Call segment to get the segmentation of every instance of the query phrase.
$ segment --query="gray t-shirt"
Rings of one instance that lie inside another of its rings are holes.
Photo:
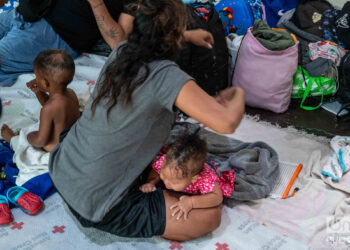
[[[125,192],[132,183],[143,171],[156,155],[167,138],[175,119],[173,107],[176,98],[183,85],[192,78],[184,72],[172,61],[164,60],[150,63],[150,74],[144,83],[136,88],[132,95],[132,106],[128,107],[118,104],[111,109],[108,118],[103,100],[97,106],[93,117],[91,111],[92,97],[89,101],[81,117],[72,127],[63,142],[57,146],[50,154],[49,171],[54,184],[67,203],[84,218],[94,222],[101,221],[111,208],[119,202]],[[96,91],[103,80],[103,73],[107,66],[116,56],[117,47],[112,53],[103,68],[92,96],[96,96]]]

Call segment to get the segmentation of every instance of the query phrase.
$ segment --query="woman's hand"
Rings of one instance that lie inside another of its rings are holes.
[[[177,213],[177,221],[178,219],[179,221],[184,214],[184,219],[187,220],[189,212],[191,211],[193,207],[192,200],[191,196],[188,196],[184,195],[179,198],[179,201],[174,204],[169,208],[172,210],[173,210],[172,216],[176,216]]]
[[[142,191],[144,193],[148,193],[156,191],[156,186],[154,184],[150,183],[145,183],[147,184],[144,184],[139,187],[140,191]]]
[[[175,106],[199,122],[219,133],[225,134],[229,134],[233,133],[240,123],[244,114],[245,106],[245,102],[244,91],[241,89],[236,87],[232,87],[222,91],[214,98],[210,96],[192,80],[190,80],[181,89],[175,101]]]
[[[229,101],[233,99],[237,91],[243,91],[242,89],[235,87],[229,87],[219,92],[215,97],[216,101],[222,105],[226,106]]]
[[[205,47],[209,49],[211,49],[213,44],[214,44],[214,39],[211,33],[202,29],[196,29],[194,30],[188,30],[184,32],[184,37],[186,41],[190,42],[195,45]]]

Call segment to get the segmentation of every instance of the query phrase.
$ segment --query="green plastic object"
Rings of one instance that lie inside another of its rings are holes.
[[[324,96],[336,93],[337,89],[337,85],[335,80],[330,78],[322,77],[311,77],[306,70],[299,66],[293,78],[293,86],[291,98],[302,98],[300,105],[300,107],[306,110],[314,110],[318,108],[322,105]],[[303,105],[308,96],[320,96],[321,98],[320,104],[314,107],[307,106]]]

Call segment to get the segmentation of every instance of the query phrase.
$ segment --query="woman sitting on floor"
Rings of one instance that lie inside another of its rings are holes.
[[[86,227],[94,227],[119,236],[132,237],[150,237],[156,234],[168,239],[182,241],[197,238],[214,230],[220,225],[221,211],[219,207],[192,210],[187,220],[177,220],[171,214],[170,207],[178,201],[179,194],[159,189],[151,193],[143,193],[138,189],[142,174],[165,142],[175,121],[175,107],[219,133],[232,133],[240,123],[244,112],[244,94],[241,89],[232,87],[220,92],[215,99],[199,88],[191,76],[184,73],[172,60],[174,53],[181,45],[186,24],[185,7],[181,0],[142,0],[132,8],[135,12],[134,28],[127,43],[121,43],[115,48],[102,70],[94,91],[85,110],[79,120],[72,127],[63,141],[51,153],[49,167],[51,177],[58,191],[66,202],[74,216]]]

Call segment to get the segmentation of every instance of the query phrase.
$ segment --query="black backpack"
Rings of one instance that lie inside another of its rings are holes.
[[[344,109],[350,109],[350,52],[348,52],[342,59],[339,68],[339,89],[337,93],[337,97],[338,101],[342,104],[342,107],[338,114]]]
[[[346,49],[350,49],[350,1],[347,1],[344,6],[339,15],[337,18],[336,23],[337,35],[338,33],[339,38],[343,43],[345,45]]]
[[[187,5],[189,16],[193,19],[189,21],[188,30],[197,29],[203,29],[209,31],[213,36],[215,42],[212,49],[208,49],[204,47],[196,46],[187,42],[185,47],[177,53],[175,60],[182,70],[186,72],[190,75],[195,78],[197,84],[210,95],[214,95],[221,90],[226,88],[228,85],[228,58],[229,56],[223,27],[218,13],[214,8],[209,12],[208,22],[194,12],[195,8],[191,5]]]
[[[324,0],[300,0],[297,6],[294,14],[292,18],[292,22],[294,22],[300,29],[304,31],[323,38],[323,33],[321,25],[322,25],[322,15],[326,10],[334,8],[328,1]]]
[[[33,22],[37,21],[46,15],[51,9],[55,0],[19,0],[19,4],[17,8],[16,9],[18,13],[20,13],[23,17],[24,21],[29,22]]]

